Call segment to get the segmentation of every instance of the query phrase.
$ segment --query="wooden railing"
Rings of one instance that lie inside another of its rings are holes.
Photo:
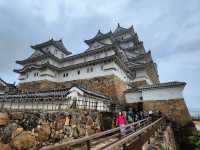
[[[142,149],[142,147],[150,138],[161,125],[161,124],[164,119],[165,118],[159,118],[159,119],[150,124],[138,131],[127,136],[113,144],[103,149],[106,150],[112,150],[116,149],[120,147],[123,147],[123,149],[128,150],[138,150]]]
[[[94,147],[100,143],[105,142],[107,139],[116,138],[117,141],[115,141],[114,142],[115,143],[124,139],[124,138],[120,131],[122,130],[120,129],[125,129],[125,131],[127,131],[126,137],[130,137],[127,135],[132,135],[131,137],[132,139],[132,136],[136,136],[143,132],[145,130],[156,124],[158,123],[156,122],[160,122],[161,119],[158,120],[152,124],[152,120],[151,118],[148,118],[126,125],[123,127],[119,127],[109,130],[91,135],[92,136],[86,136],[82,138],[73,140],[68,142],[56,145],[52,145],[45,147],[44,147],[40,150],[65,150],[71,150],[75,148],[73,147],[85,146],[85,149],[90,150],[90,149],[94,149]],[[111,142],[107,144],[108,147],[108,149],[110,144],[112,147],[113,142]],[[122,146],[121,143],[121,142],[116,145],[117,146]],[[124,143],[123,141],[122,145]],[[102,148],[103,147],[99,148],[102,149]],[[105,146],[104,149],[106,148]],[[133,133],[135,134],[132,134]],[[83,147],[82,148],[83,150]]]

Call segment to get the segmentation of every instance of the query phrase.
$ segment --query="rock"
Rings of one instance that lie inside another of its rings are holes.
[[[86,132],[86,130],[84,128],[78,127],[79,136],[81,137],[85,136]]]
[[[65,119],[65,126],[69,126],[70,124],[70,117],[68,115]]]
[[[79,132],[77,127],[73,127],[72,130],[72,135],[74,138],[78,138],[79,136]]]
[[[86,134],[87,136],[91,135],[95,133],[95,130],[93,129],[89,126],[87,126],[86,129]]]
[[[46,116],[46,120],[50,121],[48,122],[53,122],[54,121],[56,117],[55,114],[48,113]]]
[[[59,118],[56,122],[56,126],[55,127],[56,131],[63,129],[65,124],[65,118]]]
[[[62,133],[57,133],[51,138],[55,141],[53,142],[57,142],[63,139],[64,139],[64,134]]]
[[[71,120],[71,126],[77,126],[78,122],[77,124],[77,119],[76,115],[72,115]]]
[[[12,120],[22,120],[24,116],[25,115],[21,112],[13,112],[9,113],[9,114]]]
[[[0,143],[0,150],[13,150],[10,145],[11,144],[6,144]]]
[[[12,143],[11,141],[12,146],[18,150],[21,150],[31,148],[36,142],[35,137],[30,133],[32,132],[27,131],[23,131],[22,133],[12,139]]]
[[[92,126],[94,124],[93,121],[92,117],[88,115],[87,118],[86,122],[86,126]]]
[[[37,135],[38,133],[37,139],[39,142],[43,142],[48,140],[50,136],[51,132],[51,128],[50,128],[49,124],[42,124],[37,130],[36,128]]]
[[[37,127],[39,121],[39,117],[37,115],[31,114],[26,114],[26,115],[23,120],[21,124],[20,125],[26,130],[32,130],[32,129]]]
[[[86,124],[87,117],[86,116],[86,112],[83,113],[85,114],[81,114],[81,124]]]
[[[65,135],[68,137],[72,137],[72,130],[71,126],[64,126],[64,130],[63,130]]]
[[[7,113],[0,113],[0,126],[2,126],[7,125],[9,121],[9,117]]]
[[[12,132],[12,136],[11,137],[13,138],[23,132],[23,128],[19,127],[17,128]]]
[[[16,123],[11,123],[9,124],[5,127],[5,128],[3,132],[3,136],[2,139],[4,143],[9,143],[11,139],[12,134],[16,129],[18,126]]]

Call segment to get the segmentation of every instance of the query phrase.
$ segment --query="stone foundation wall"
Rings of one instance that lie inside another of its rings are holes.
[[[125,82],[119,79],[118,77],[114,76],[106,76],[104,77],[100,77],[91,79],[87,79],[81,80],[71,81],[60,83],[53,82],[47,81],[39,81],[35,82],[23,83],[19,85],[19,89],[23,91],[35,91],[33,92],[41,91],[57,89],[65,88],[69,88],[74,85],[79,85],[84,87],[92,91],[100,92],[105,95],[109,96],[117,103],[124,103],[125,100],[123,92],[126,90],[127,90],[128,86]]]
[[[39,149],[44,146],[57,143],[70,141],[71,140],[96,133],[101,131],[102,128],[107,129],[108,128],[103,126],[103,121],[107,121],[112,120],[112,113],[105,113],[80,111],[75,111],[71,112],[59,112],[49,113],[45,112],[41,113],[37,112],[0,112],[0,150],[18,150]],[[110,124],[110,129],[112,124]]]
[[[157,100],[147,101],[143,102],[143,106],[144,110],[148,111],[149,110],[153,110],[157,111],[159,110],[171,121],[177,123],[181,126],[185,126],[191,123],[192,121],[191,117],[189,113],[186,105],[184,101],[184,99],[175,99],[171,100]]]
[[[178,148],[177,144],[175,140],[174,133],[171,127],[168,125],[169,126],[164,126],[155,133],[154,136],[151,137],[149,142],[145,143],[144,147],[143,145],[143,150],[151,150],[155,149],[160,150],[178,150]]]

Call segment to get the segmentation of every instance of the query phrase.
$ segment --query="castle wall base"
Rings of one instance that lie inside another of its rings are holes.
[[[113,101],[117,103],[122,104],[125,102],[124,97],[124,91],[127,90],[128,86],[127,83],[121,80],[117,77],[113,75],[109,76],[107,76],[90,79],[78,80],[64,82],[60,83],[48,81],[47,80],[39,81],[24,83],[20,84],[19,87],[20,90],[25,92],[30,91],[34,92],[51,90],[56,89],[70,88],[71,87],[74,85],[81,86],[87,89],[92,91],[99,92],[107,96],[110,96],[113,100]]]
[[[143,102],[143,109],[147,111],[149,110],[153,110],[157,111],[160,110],[167,118],[168,119],[173,122],[177,123],[181,126],[185,126],[191,123],[192,123],[192,121],[191,117],[189,113],[186,105],[184,99],[171,99],[169,100],[159,100],[147,101]]]

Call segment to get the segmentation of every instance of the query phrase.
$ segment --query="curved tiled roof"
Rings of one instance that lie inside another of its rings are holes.
[[[187,84],[184,82],[175,81],[173,82],[159,83],[160,84],[147,85],[141,88],[142,90],[149,89],[157,88],[168,87],[180,86],[184,86]]]
[[[81,67],[94,64],[97,63],[103,62],[104,61],[108,61],[113,59],[117,59],[115,57],[117,56],[113,55],[111,56],[109,56],[107,57],[94,60],[93,60],[86,62],[72,65],[60,68],[53,65],[48,62],[45,63],[40,65],[34,64],[27,65],[23,68],[18,70],[16,69],[15,68],[14,72],[19,73],[23,72],[27,70],[29,70],[33,68],[37,68],[38,69],[42,68],[47,67],[51,69],[54,69],[58,71],[63,71],[68,69],[72,69]]]
[[[169,87],[167,88],[174,87],[184,86],[187,84],[184,82],[174,81],[172,82],[160,83],[158,84],[146,85],[142,87],[137,88],[139,87],[131,88],[126,90],[125,93],[134,92],[141,92],[143,90],[153,89],[160,88],[164,88]]]
[[[112,36],[112,31],[111,31],[107,33],[102,33],[99,29],[97,33],[93,38],[92,38],[88,40],[83,41],[87,44],[93,43],[95,41],[104,39]]]
[[[63,40],[59,40],[57,41],[52,38],[53,39],[51,39],[48,41],[35,45],[34,45],[30,47],[37,50],[50,45],[53,45],[67,55],[73,54],[67,50],[64,45],[62,41]]]
[[[134,25],[130,26],[132,27],[126,28],[121,27],[119,23],[118,23],[117,27],[114,31],[113,34],[114,36],[128,31],[134,31],[133,26]]]

